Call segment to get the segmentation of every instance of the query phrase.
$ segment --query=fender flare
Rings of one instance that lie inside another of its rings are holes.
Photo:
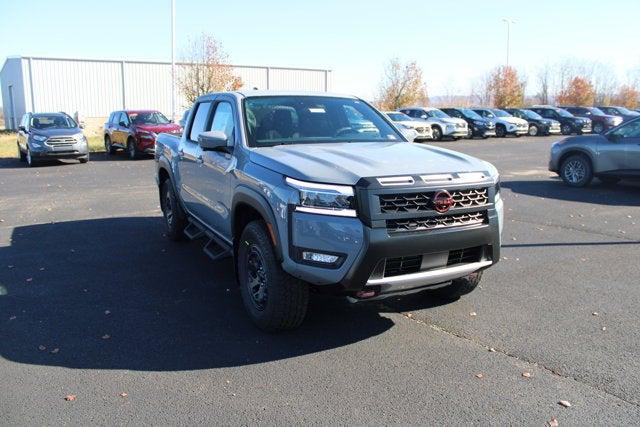
[[[560,157],[558,161],[558,165],[557,166],[559,170],[562,164],[567,157],[578,154],[584,155],[588,158],[592,165],[593,169],[593,173],[597,173],[595,170],[595,164],[596,164],[593,153],[588,150],[582,148],[574,147],[573,147],[567,149]]]
[[[244,186],[238,186],[234,191],[234,196],[232,202],[231,230],[235,230],[235,213],[239,204],[247,204],[258,212],[273,229],[275,239],[274,246],[276,257],[279,262],[283,260],[282,244],[275,215],[270,205],[264,196],[252,189]],[[234,240],[239,237],[240,236],[234,236]]]

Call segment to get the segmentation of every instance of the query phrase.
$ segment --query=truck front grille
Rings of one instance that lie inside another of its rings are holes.
[[[384,277],[389,277],[402,275],[415,273],[419,271],[421,266],[422,260],[422,255],[418,255],[414,256],[410,256],[395,258],[387,258],[385,261],[385,268]]]
[[[434,211],[432,202],[435,192],[425,192],[423,193],[415,193],[382,195],[379,196],[381,213],[417,212],[424,211]],[[451,192],[454,203],[452,208],[464,208],[487,205],[488,201],[488,188],[480,188],[482,189],[458,190]]]
[[[470,263],[477,262],[481,259],[482,253],[482,247],[471,247],[473,248],[468,248],[450,251],[448,257],[447,266],[466,263]]]
[[[418,231],[452,227],[474,225],[486,223],[488,219],[486,211],[482,212],[468,213],[461,214],[445,215],[434,217],[404,219],[386,220],[387,229],[391,232],[399,232]]]

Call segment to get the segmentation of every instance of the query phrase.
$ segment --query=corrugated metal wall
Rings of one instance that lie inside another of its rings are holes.
[[[171,67],[170,63],[135,62],[103,60],[63,59],[49,58],[24,57],[14,59],[21,62],[22,79],[20,83],[24,89],[24,94],[20,93],[24,106],[24,111],[16,111],[16,115],[20,116],[28,111],[65,111],[71,114],[78,111],[82,117],[106,117],[113,110],[125,108],[143,108],[158,109],[167,115],[171,114]],[[251,66],[234,66],[234,71],[242,80],[246,87],[256,87],[260,89],[326,91],[330,90],[330,70],[320,70]],[[188,105],[177,89],[176,110],[179,115]],[[175,67],[179,73],[182,67]],[[3,83],[3,100],[5,88]]]

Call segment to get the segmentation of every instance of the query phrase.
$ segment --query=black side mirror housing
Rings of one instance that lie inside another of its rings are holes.
[[[124,121],[120,121],[119,124],[119,126],[124,127],[128,127],[128,126]]]
[[[207,151],[226,150],[228,146],[228,136],[224,132],[220,131],[208,131],[199,134],[198,139],[198,143],[203,151]]]
[[[24,126],[20,126],[19,125],[18,130],[23,132],[26,133],[27,133],[27,131],[25,127]]]

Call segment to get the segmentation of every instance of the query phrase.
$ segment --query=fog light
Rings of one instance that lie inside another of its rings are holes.
[[[302,259],[306,261],[316,262],[321,263],[332,264],[338,261],[339,256],[320,253],[304,251],[302,253]]]

